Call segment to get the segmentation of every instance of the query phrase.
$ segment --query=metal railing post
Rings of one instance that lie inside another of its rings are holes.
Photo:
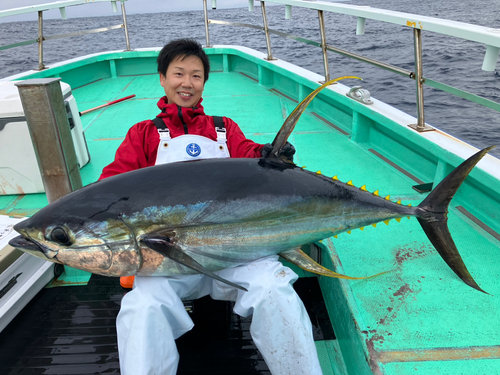
[[[324,20],[324,14],[322,10],[318,10],[318,16],[320,29],[321,39],[321,46],[323,55],[323,59],[325,76],[325,82],[329,81],[330,79],[329,69],[328,62],[327,49],[326,36]]]
[[[38,11],[38,49],[39,65],[38,69],[41,70],[45,69],[45,66],[43,62],[43,15],[43,11]]]
[[[82,187],[82,183],[68,119],[60,84],[60,78],[48,78],[44,79],[33,79],[16,82],[23,108],[46,193],[49,204],[72,191]]]
[[[422,52],[422,43],[421,30],[416,28],[413,29],[414,39],[415,70],[416,91],[417,109],[417,124],[410,124],[409,126],[414,129],[420,132],[433,130],[435,129],[425,124],[424,105],[424,95],[423,86],[424,82],[423,75]]]
[[[209,37],[209,28],[208,24],[209,24],[208,20],[207,1],[208,0],[203,0],[204,14],[205,29],[206,39],[206,47],[209,48],[211,47]]]
[[[126,15],[124,2],[123,1],[121,2],[121,6],[123,21],[124,29],[126,41],[126,51],[131,51],[130,47],[130,43],[128,31],[127,20]]]
[[[267,60],[275,60],[273,57],[271,47],[271,43],[268,25],[267,18],[266,10],[264,1],[261,1],[261,7],[263,19],[265,35],[266,37],[266,42],[267,46],[268,54]]]

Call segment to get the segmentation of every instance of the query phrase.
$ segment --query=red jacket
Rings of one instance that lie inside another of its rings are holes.
[[[115,175],[142,168],[155,165],[159,140],[158,130],[150,119],[138,123],[131,127],[116,153],[114,161],[104,168],[99,180]],[[157,116],[163,118],[172,138],[186,134],[185,129],[190,134],[203,136],[215,141],[217,137],[212,117],[205,115],[200,101],[196,107],[190,108],[179,107],[175,104],[168,104],[167,97],[159,99],[158,106],[162,112]],[[237,124],[229,118],[224,117],[228,150],[232,158],[254,158],[261,157],[261,150],[263,145],[255,143],[245,137]]]

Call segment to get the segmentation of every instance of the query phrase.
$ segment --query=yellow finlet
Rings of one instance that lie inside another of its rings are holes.
[[[401,200],[399,200],[395,203],[400,204],[401,204]]]
[[[347,231],[348,234],[351,234],[351,231]]]
[[[322,174],[320,170],[316,172],[317,175],[321,175]]]
[[[387,225],[389,225],[389,221],[391,220],[384,220],[384,223]]]
[[[372,227],[376,227],[377,224],[375,223],[370,225],[374,226]]]
[[[354,186],[352,182],[352,180],[349,180],[346,184],[350,186]]]
[[[360,187],[360,190],[365,191],[367,191],[366,186],[367,185],[362,185],[364,186]]]
[[[395,218],[395,220],[399,223],[401,220],[401,218]]]
[[[408,207],[411,207],[413,205],[409,204]]]
[[[338,235],[335,235],[332,237],[337,238],[338,238]]]
[[[337,175],[336,175],[332,177],[332,180],[338,181],[338,179]]]
[[[377,196],[379,196],[379,190],[377,190],[373,192],[372,195]]]
[[[390,195],[388,195],[383,199],[390,201]]]
[[[363,231],[364,229],[364,227],[360,227],[359,229]]]

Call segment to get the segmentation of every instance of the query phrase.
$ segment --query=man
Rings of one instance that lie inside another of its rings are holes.
[[[291,284],[298,278],[294,272],[280,263],[276,255],[257,260],[249,264],[216,272],[220,277],[247,288],[248,292],[242,291],[203,275],[187,275],[176,277],[135,277],[133,290],[124,296],[117,320],[117,329],[121,371],[123,375],[154,374],[176,374],[179,357],[174,341],[194,326],[181,300],[200,298],[209,294],[214,299],[235,301],[234,311],[241,316],[253,315],[250,331],[253,339],[273,374],[321,374],[312,332],[311,324],[303,305]],[[160,83],[166,94],[158,103],[161,112],[156,119],[141,122],[133,126],[118,149],[114,161],[104,169],[100,179],[133,170],[158,164],[206,158],[221,158],[234,157],[259,158],[271,149],[270,145],[260,145],[246,138],[236,123],[228,118],[215,118],[205,115],[201,106],[203,89],[209,73],[209,59],[199,44],[192,40],[177,40],[169,43],[162,50],[157,58]],[[287,143],[281,153],[291,159],[295,151],[292,145]],[[167,190],[164,194],[176,194]]]

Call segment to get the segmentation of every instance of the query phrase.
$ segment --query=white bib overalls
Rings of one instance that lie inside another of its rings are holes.
[[[121,375],[176,375],[179,359],[175,339],[192,329],[194,325],[181,300],[196,299],[208,295],[217,300],[235,300],[234,312],[245,317],[253,314],[250,330],[253,340],[263,356],[272,374],[289,375],[311,375],[322,374],[312,334],[312,326],[302,302],[291,285],[298,277],[292,270],[281,265],[276,254],[248,264],[215,272],[223,278],[247,288],[247,293],[203,275],[188,275],[173,277],[136,277],[133,289],[123,297],[117,320],[117,330]],[[205,158],[229,158],[224,129],[217,128],[217,141],[195,135],[184,135],[172,139],[168,131],[159,131],[160,139],[156,164],[168,163]]]
[[[217,136],[217,141],[212,141],[211,139],[197,135],[186,134],[172,139],[168,128],[164,130],[158,130],[160,139],[155,165],[182,161],[186,161],[199,159],[220,158],[229,158],[230,156],[226,142],[226,130],[223,128],[216,128]]]

